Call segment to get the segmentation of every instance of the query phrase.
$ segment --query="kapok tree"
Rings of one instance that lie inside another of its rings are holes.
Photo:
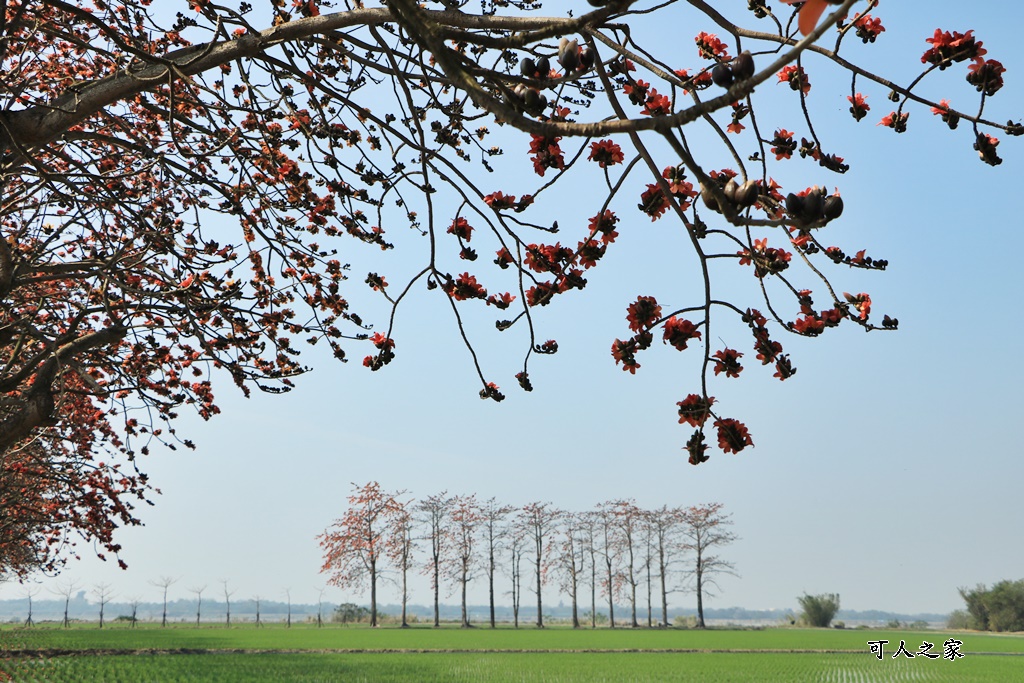
[[[486,519],[482,507],[474,494],[453,496],[450,514],[450,540],[444,562],[446,575],[458,588],[460,593],[461,615],[461,628],[471,628],[468,609],[468,585],[476,576],[480,568],[481,561],[480,550],[481,535]]]
[[[730,514],[723,513],[724,503],[710,503],[692,506],[681,512],[681,523],[682,549],[692,553],[690,574],[697,600],[697,628],[705,628],[703,604],[704,598],[713,588],[717,587],[717,578],[722,575],[736,575],[734,564],[722,558],[721,550],[739,538],[730,528],[733,523]]]
[[[320,572],[327,574],[329,584],[345,589],[350,588],[362,591],[368,586],[370,594],[370,627],[377,627],[377,585],[384,571],[387,560],[388,540],[391,534],[393,520],[402,518],[403,506],[397,499],[403,492],[384,492],[376,481],[360,486],[353,485],[353,493],[348,498],[349,507],[344,515],[338,519],[318,538],[324,553],[324,562]]]
[[[869,293],[843,293],[828,282],[830,267],[885,270],[886,259],[826,238],[843,211],[844,198],[811,183],[823,173],[845,174],[850,168],[813,120],[834,102],[816,103],[811,81],[850,79],[849,112],[857,122],[869,115],[868,99],[886,93],[894,103],[880,123],[902,134],[914,110],[940,116],[987,164],[999,164],[997,134],[1020,135],[1024,127],[988,115],[1006,70],[972,33],[922,27],[924,54],[908,46],[908,59],[923,65],[915,79],[892,79],[864,65],[884,29],[874,0],[814,0],[792,8],[755,0],[716,8],[705,1],[592,0],[592,12],[522,0],[484,0],[477,13],[466,3],[395,0],[371,8],[359,0],[241,3],[74,0],[0,2],[0,228],[0,453],[43,435],[77,453],[109,452],[102,468],[83,457],[73,472],[121,481],[110,465],[119,457],[128,470],[152,442],[192,444],[172,426],[182,407],[215,416],[214,381],[227,377],[242,390],[285,391],[305,368],[298,356],[302,343],[326,345],[342,362],[354,351],[368,370],[380,370],[397,356],[402,304],[416,288],[432,290],[459,330],[483,398],[501,400],[504,395],[477,355],[469,321],[499,309],[498,330],[522,329],[523,357],[513,379],[523,390],[532,389],[531,360],[557,352],[536,313],[584,287],[623,229],[637,218],[676,222],[679,240],[660,247],[694,259],[699,286],[675,292],[623,291],[628,331],[610,344],[613,360],[632,374],[656,338],[693,358],[692,383],[679,394],[679,421],[694,429],[685,446],[694,465],[708,459],[707,430],[724,453],[740,452],[754,442],[745,424],[722,409],[719,384],[739,377],[750,355],[782,381],[796,372],[781,337],[818,337],[839,324],[893,330],[897,318],[875,314]],[[937,79],[978,93],[971,107],[921,95],[921,83]],[[580,217],[557,201],[559,189],[579,181],[590,190]],[[733,301],[718,283],[730,276],[711,264],[733,264],[752,286]],[[800,114],[788,119],[762,107],[781,90],[798,102]],[[713,343],[730,325],[749,334],[746,350]],[[802,180],[781,187],[772,174],[785,164]],[[679,50],[678,27],[693,26],[693,48]],[[128,478],[126,493],[146,497],[145,480]],[[110,509],[93,498],[90,513],[110,517]],[[702,139],[718,140],[721,152],[706,152]]]
[[[520,509],[517,522],[521,529],[532,557],[534,585],[537,606],[536,623],[537,628],[544,628],[542,591],[543,585],[547,583],[549,572],[555,560],[554,553],[557,540],[557,534],[564,512],[554,507],[550,502],[538,502],[527,503]]]

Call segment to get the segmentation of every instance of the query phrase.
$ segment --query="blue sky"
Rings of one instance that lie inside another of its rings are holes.
[[[241,398],[222,377],[219,401],[224,414],[207,423],[185,415],[178,430],[199,444],[198,452],[156,452],[142,464],[162,493],[142,514],[147,526],[121,532],[127,572],[83,554],[64,574],[87,590],[105,581],[122,597],[158,598],[149,582],[160,576],[180,577],[170,596],[189,598],[188,587],[229,580],[239,599],[255,596],[313,602],[323,581],[315,536],[343,512],[351,484],[374,480],[418,498],[445,490],[521,505],[537,499],[578,511],[617,497],[651,507],[722,501],[741,538],[724,553],[741,575],[720,580],[721,592],[706,605],[795,609],[798,594],[838,592],[845,608],[940,613],[961,607],[956,587],[1022,577],[1019,494],[1024,475],[1018,432],[1022,381],[1019,303],[1024,287],[1020,256],[1024,249],[1018,203],[1024,162],[1020,140],[998,134],[1003,165],[993,169],[978,161],[967,124],[952,132],[926,109],[913,105],[907,134],[874,125],[891,108],[884,90],[862,84],[873,110],[859,125],[847,113],[848,80],[813,58],[805,63],[813,86],[808,102],[826,146],[853,166],[843,177],[791,161],[771,170],[788,191],[817,183],[839,187],[847,204],[843,218],[828,227],[830,243],[890,260],[886,273],[828,269],[838,291],[871,292],[875,314],[899,317],[899,333],[868,333],[847,324],[814,341],[780,336],[799,373],[783,384],[757,365],[739,328],[718,327],[722,341],[747,353],[742,379],[711,382],[724,414],[746,420],[757,446],[738,455],[715,454],[701,468],[688,465],[683,447],[690,430],[676,422],[674,403],[698,387],[693,357],[659,348],[646,352],[636,377],[617,369],[608,352],[612,340],[626,334],[625,307],[639,294],[655,295],[666,306],[684,306],[700,294],[686,244],[667,218],[653,223],[620,201],[621,236],[583,290],[536,312],[539,339],[558,339],[560,353],[532,361],[533,394],[521,393],[513,380],[526,341],[513,330],[500,336],[493,328],[494,310],[465,303],[471,327],[486,373],[509,397],[501,404],[478,399],[479,384],[440,293],[417,291],[398,317],[396,361],[376,374],[359,365],[364,350],[352,346],[347,366],[311,351],[306,361],[316,368],[288,395]],[[986,107],[986,116],[1003,121],[1024,115],[1019,29],[1024,9],[993,0],[978,2],[882,3],[878,13],[887,29],[874,46],[848,45],[850,53],[903,82],[914,75],[933,29],[973,30],[1006,69],[1006,86]],[[559,193],[548,209],[563,227],[562,241],[575,243],[600,199],[584,181]],[[794,93],[769,81],[759,88],[762,131],[781,126],[804,134]],[[355,298],[363,297],[361,274],[374,269],[394,284],[419,262],[403,259],[401,246],[421,255],[425,242],[405,234],[394,262],[368,254],[353,254]],[[524,154],[528,138],[506,143],[504,185],[482,179],[480,185],[521,195],[537,183]],[[972,111],[978,99],[959,65],[923,83],[921,91]],[[759,304],[751,272],[731,264],[716,267],[719,291],[742,307]],[[479,276],[499,280],[489,264],[490,244],[480,244]],[[694,142],[705,160],[719,154],[710,143]],[[19,597],[23,586],[0,585],[0,597]],[[699,65],[688,42],[679,66]],[[743,150],[753,149],[749,131],[737,139]],[[331,588],[328,600],[358,598]],[[691,607],[694,597],[683,593],[674,603]],[[412,601],[428,602],[425,584]],[[665,32],[651,39],[676,40]]]

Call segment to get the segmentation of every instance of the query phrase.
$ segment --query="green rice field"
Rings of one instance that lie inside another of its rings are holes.
[[[276,625],[258,629],[251,626],[187,628],[183,627],[99,628],[93,625],[64,629],[49,627],[0,629],[0,680],[132,683],[214,681],[227,683],[256,681],[343,682],[467,682],[621,683],[656,681],[757,682],[768,681],[844,683],[905,682],[1003,682],[1024,680],[1024,636],[932,631],[777,629],[745,630],[613,630],[446,628],[379,629],[299,626],[289,629]],[[961,658],[892,657],[902,639],[911,653],[918,653],[923,640],[936,644],[931,653],[942,655],[944,642],[951,638],[961,641]],[[871,653],[867,641],[888,640],[881,660]]]

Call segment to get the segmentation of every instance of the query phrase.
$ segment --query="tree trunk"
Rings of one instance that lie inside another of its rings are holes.
[[[434,557],[433,573],[434,605],[434,618],[433,627],[439,627],[439,559],[436,554]]]
[[[666,573],[667,569],[664,557],[664,549],[659,547],[659,563],[660,585],[662,613],[662,625],[666,628],[669,624],[668,619],[667,596],[667,580]]]
[[[401,628],[408,628],[409,626],[407,619],[407,606],[408,598],[407,575],[408,570],[407,565],[405,561],[402,572],[402,595],[401,618]]]
[[[376,559],[371,557],[370,564],[371,600],[371,616],[370,627],[373,628],[377,627],[377,615],[376,598],[377,582]]]
[[[496,628],[495,609],[494,575],[495,573],[495,558],[492,544],[489,555],[489,569],[488,573],[489,583],[489,612],[490,626],[492,629]]]
[[[544,628],[542,609],[542,596],[541,592],[542,588],[542,558],[540,546],[538,542],[538,551],[536,563],[536,581],[537,603],[537,620],[536,624],[538,628]]]
[[[615,628],[614,607],[614,587],[611,562],[606,559],[607,575],[608,586],[609,626],[613,629]]]
[[[696,578],[697,611],[698,611],[696,628],[705,628],[705,624],[703,611],[702,594],[702,572],[698,569],[696,576]]]
[[[578,586],[577,577],[574,569],[571,579],[571,591],[572,613],[572,625],[574,629],[580,628],[580,624],[578,616],[578,609],[577,596]]]
[[[461,612],[462,628],[469,628],[470,626],[467,608],[467,589],[468,579],[466,570],[464,565],[461,580]]]

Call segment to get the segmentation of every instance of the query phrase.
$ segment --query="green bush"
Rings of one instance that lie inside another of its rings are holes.
[[[840,606],[840,598],[838,594],[821,594],[812,596],[805,594],[797,599],[802,609],[801,621],[807,625],[815,627],[827,628],[838,611]]]
[[[1003,631],[1024,631],[1024,580],[1011,581],[1005,580],[997,583],[990,589],[981,583],[973,589],[960,588],[959,592],[966,604],[966,611],[969,616],[968,627],[978,630]]]

